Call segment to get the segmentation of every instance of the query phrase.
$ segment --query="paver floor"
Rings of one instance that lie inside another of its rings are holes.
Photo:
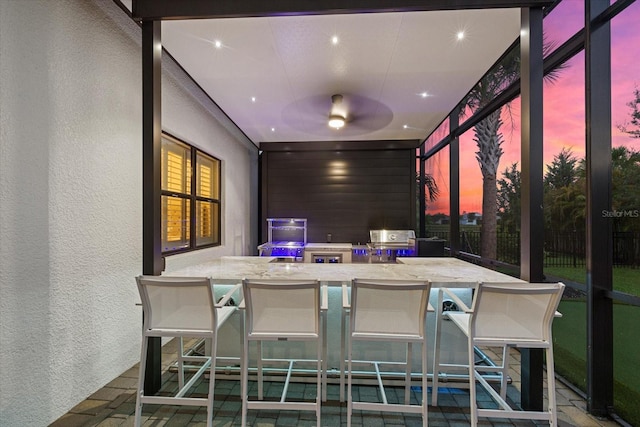
[[[136,365],[79,404],[51,425],[55,427],[96,426],[133,426],[138,369]],[[467,389],[445,388],[440,390],[438,407],[428,407],[428,426],[441,427],[469,426],[469,397]],[[619,425],[613,421],[596,418],[586,413],[584,399],[560,382],[557,382],[558,421],[559,427],[611,427]],[[164,426],[168,427],[189,426],[206,426],[206,407],[182,407],[163,405],[144,405],[143,416],[143,427]],[[216,379],[214,426],[239,426],[241,415],[240,382],[232,379]],[[252,411],[248,415],[249,425],[259,427],[282,426],[316,426],[315,413],[294,411]],[[355,427],[422,426],[421,417],[416,414],[404,414],[354,411],[351,424]],[[321,418],[323,426],[342,426],[347,424],[347,404],[339,402],[339,385],[330,383],[327,390],[328,400],[322,404]],[[175,358],[173,342],[163,347],[163,361],[165,368],[161,392],[167,393],[177,389],[177,374],[169,367]],[[508,394],[514,400],[519,399],[519,353],[512,349],[511,378]],[[548,423],[515,420],[481,419],[478,425],[501,427],[547,425]],[[292,383],[288,392],[289,397],[315,396],[315,384]],[[356,386],[353,395],[364,399],[377,397],[376,388],[371,386]],[[265,382],[265,397],[278,396],[282,388],[282,382]],[[208,380],[204,379],[194,387],[193,396],[206,396]],[[402,400],[404,391],[402,387],[389,387],[389,400]],[[412,403],[421,398],[421,387],[412,387]],[[479,393],[479,400],[490,402],[488,395]],[[251,394],[256,383],[251,383]]]

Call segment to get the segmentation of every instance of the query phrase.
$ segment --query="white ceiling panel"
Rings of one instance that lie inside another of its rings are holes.
[[[520,34],[520,9],[479,10],[272,17],[177,21],[165,21],[162,25],[162,41],[165,48],[256,145],[262,142],[392,139],[423,139],[441,122],[457,103]],[[341,94],[348,109],[347,124],[339,131],[327,125],[333,94]],[[465,37],[459,41],[457,34],[462,31]]]

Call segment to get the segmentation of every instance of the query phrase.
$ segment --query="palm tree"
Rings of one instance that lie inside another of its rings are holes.
[[[424,181],[425,191],[425,203],[436,201],[439,194],[439,189],[434,177],[431,174],[425,173],[421,176]],[[416,177],[418,196],[419,197],[420,192],[421,178],[420,174],[417,174]]]
[[[420,206],[421,185],[424,184],[424,194],[425,208],[429,202],[433,202],[436,201],[439,194],[439,189],[434,177],[431,174],[425,173],[422,174],[418,173],[415,178],[417,183],[416,188],[416,198],[418,201],[418,206]],[[420,224],[420,217],[425,215],[426,212],[420,212],[420,209],[416,209],[417,216],[416,220],[416,224]]]
[[[497,255],[497,189],[496,180],[500,159],[503,153],[502,146],[504,139],[500,129],[502,124],[502,106],[474,127],[474,137],[478,150],[475,154],[481,170],[483,182],[482,215],[483,215],[480,254],[485,258],[495,259]],[[519,49],[512,49],[490,72],[486,74],[468,94],[464,101],[465,106],[472,111],[479,110],[485,106],[510,84],[519,77]]]
[[[497,208],[498,210],[496,180],[500,159],[503,153],[502,146],[504,139],[500,129],[503,124],[501,116],[503,108],[509,108],[508,104],[504,107],[499,108],[474,127],[474,137],[478,150],[475,154],[483,176],[482,224],[480,256],[496,260],[497,252]],[[506,54],[499,63],[494,66],[467,95],[463,101],[464,110],[476,111],[484,107],[505,89],[520,77],[520,59],[518,46]],[[546,80],[551,81],[556,80],[559,71],[565,66],[560,66],[545,76]],[[543,56],[553,49],[555,45],[545,42],[543,48]]]

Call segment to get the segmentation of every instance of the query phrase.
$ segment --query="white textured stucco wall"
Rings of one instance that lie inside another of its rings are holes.
[[[222,246],[173,256],[166,258],[166,271],[179,269],[191,264],[204,262],[212,258],[227,255],[252,255],[257,245],[257,231],[250,226],[250,212],[257,216],[257,197],[251,197],[248,188],[250,176],[254,183],[257,182],[257,150],[251,159],[246,149],[242,149],[234,135],[226,131],[225,124],[210,117],[221,117],[204,94],[200,93],[193,82],[182,79],[176,80],[176,76],[180,78],[182,73],[174,63],[168,63],[164,70],[162,85],[163,89],[162,121],[163,129],[178,138],[197,147],[222,160],[222,195],[223,203],[222,226]],[[189,97],[189,92],[195,94],[195,99],[199,102],[194,102],[194,97]],[[220,119],[228,121],[226,117]]]
[[[110,0],[0,0],[0,426],[45,426],[139,361],[141,315],[133,277],[141,272],[141,64],[139,28]],[[170,259],[167,264],[177,267],[219,255],[248,253],[251,247],[251,178],[254,174],[250,150],[226,127],[217,122],[215,110],[174,67],[165,67],[163,82],[163,119],[165,129],[221,159],[224,166],[223,246]]]

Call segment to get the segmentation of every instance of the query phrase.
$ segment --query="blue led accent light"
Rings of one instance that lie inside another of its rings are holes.
[[[412,249],[398,249],[396,253],[396,256],[405,257],[409,257],[414,256],[415,251]]]
[[[271,252],[271,256],[279,257],[288,256],[294,257],[298,257],[302,256],[302,250],[299,248],[276,247],[275,247],[274,247]]]

